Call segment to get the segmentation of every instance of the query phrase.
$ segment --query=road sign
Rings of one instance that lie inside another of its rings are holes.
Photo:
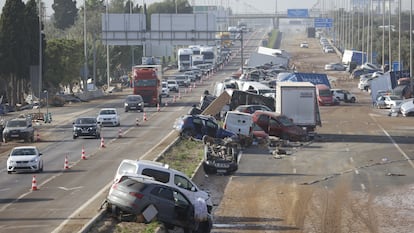
[[[290,18],[305,18],[309,17],[309,14],[308,9],[287,9],[287,16]]]
[[[317,28],[332,28],[333,26],[333,19],[331,18],[315,18],[314,21],[314,27]]]

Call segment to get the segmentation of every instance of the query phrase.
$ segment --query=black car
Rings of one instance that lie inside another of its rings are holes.
[[[76,139],[77,137],[84,136],[88,136],[98,138],[100,138],[101,130],[101,125],[97,122],[96,117],[78,117],[73,123],[73,139]]]
[[[155,219],[163,223],[168,229],[172,229],[177,226],[184,229],[184,232],[190,232],[209,233],[212,226],[212,219],[210,214],[208,213],[206,203],[199,200],[196,205],[193,205],[188,197],[178,189],[157,181],[150,177],[136,175],[132,176],[124,175],[120,180],[112,185],[106,200],[106,210],[122,221],[129,221],[149,223]]]
[[[139,110],[140,112],[144,112],[144,101],[141,95],[128,95],[125,100],[124,102],[124,106],[125,112],[128,112],[130,110]]]
[[[4,128],[2,133],[3,137],[3,141],[6,143],[12,140],[23,140],[26,142],[33,142],[34,140],[34,128],[33,128],[31,119],[24,117],[20,117],[22,118],[18,118],[10,120],[6,123],[5,128]]]

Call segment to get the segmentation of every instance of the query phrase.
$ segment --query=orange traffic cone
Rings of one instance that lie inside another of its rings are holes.
[[[118,132],[118,138],[121,138],[123,136],[121,127]],[[138,119],[137,118],[137,120],[138,120]],[[138,126],[138,123],[137,124]]]
[[[160,106],[158,102],[157,105],[157,112],[160,112]]]
[[[177,102],[176,101],[176,96],[174,95],[173,99],[173,103]]]
[[[32,185],[31,190],[34,191],[38,190],[37,186],[36,177],[34,174],[32,180]]]
[[[178,93],[178,98],[181,99],[181,92]]]
[[[147,121],[146,111],[145,113],[144,111],[143,116],[143,121]]]
[[[82,148],[82,153],[81,158],[82,160],[86,160],[88,158],[86,158],[84,146]]]
[[[101,138],[100,147],[103,148],[105,148],[106,147],[104,142],[104,138],[102,136]]]
[[[65,156],[64,164],[64,168],[65,170],[69,169],[69,165],[67,156]]]

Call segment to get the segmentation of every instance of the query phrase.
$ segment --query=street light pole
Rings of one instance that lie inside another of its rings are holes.
[[[42,2],[43,1],[39,0],[38,8],[39,14],[39,75],[38,92],[39,110],[39,114],[40,112],[40,99],[42,87],[42,49],[43,51],[42,44]]]

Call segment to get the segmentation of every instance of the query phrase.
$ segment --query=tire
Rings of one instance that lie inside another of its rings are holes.
[[[8,142],[7,138],[3,138],[3,142],[6,143]]]
[[[73,139],[76,139],[78,137],[74,135],[73,134]]]
[[[207,165],[205,161],[203,161],[203,169],[206,175],[207,174],[214,174],[216,173],[216,169],[215,168],[208,165]]]
[[[350,101],[351,103],[355,103],[356,102],[356,98],[355,97],[351,97]]]
[[[43,172],[43,162],[40,168],[39,167],[38,173]]]
[[[13,173],[11,171],[7,171],[8,175],[9,174]]]
[[[30,139],[30,142],[33,143],[34,141],[34,135],[32,135]]]
[[[128,112],[130,110],[127,108],[125,108],[125,112]]]
[[[185,129],[181,134],[181,136],[185,139],[190,139],[192,136],[193,138],[194,132],[192,129]]]
[[[289,138],[289,137],[286,133],[282,133],[282,136],[281,134],[280,139],[284,140],[288,140]]]

